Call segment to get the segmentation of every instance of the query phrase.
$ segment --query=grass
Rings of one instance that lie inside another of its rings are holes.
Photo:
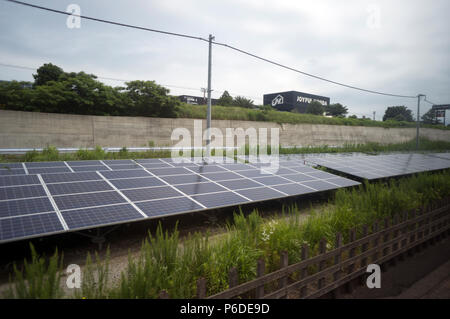
[[[88,160],[123,159],[156,158],[167,158],[171,157],[171,151],[156,151],[130,152],[125,146],[118,152],[105,152],[101,147],[97,146],[94,150],[80,149],[76,152],[72,153],[59,153],[57,149],[53,146],[49,146],[41,152],[35,150],[30,151],[23,155],[0,155],[0,162],[28,162],[51,161],[65,161]],[[385,144],[377,143],[355,144],[347,144],[337,147],[331,147],[326,145],[318,146],[287,148],[279,148],[279,154],[296,154],[319,153],[331,153],[354,152],[375,153],[401,151],[416,151],[416,140],[415,139],[402,143]],[[421,137],[418,151],[446,151],[450,150],[450,142],[444,141],[432,141]],[[249,155],[249,146],[245,146],[245,153]],[[271,154],[270,146],[268,146],[267,154]],[[212,155],[216,154],[215,150],[212,150]],[[194,156],[194,150],[191,155]]]
[[[395,214],[429,205],[434,201],[448,197],[450,193],[450,170],[438,173],[425,173],[401,179],[362,185],[352,189],[339,189],[328,203],[311,210],[308,216],[300,216],[298,208],[294,206],[284,209],[278,218],[263,219],[256,210],[247,216],[241,212],[234,214],[234,222],[227,225],[225,233],[221,235],[220,240],[210,240],[208,235],[196,233],[181,242],[177,226],[173,231],[163,230],[160,224],[154,235],[150,234],[143,243],[138,258],[129,257],[128,265],[117,285],[108,285],[107,279],[108,267],[108,258],[103,262],[96,256],[96,266],[93,266],[89,255],[83,273],[83,286],[76,294],[65,297],[108,298],[157,298],[161,290],[166,290],[171,298],[193,298],[196,293],[196,280],[200,277],[206,278],[208,295],[219,292],[228,288],[228,272],[233,266],[238,269],[240,283],[256,278],[256,259],[265,258],[268,272],[278,269],[280,262],[280,252],[287,251],[290,265],[301,260],[300,252],[303,244],[308,244],[313,254],[317,252],[318,242],[325,237],[331,249],[337,232],[342,233],[346,242],[349,230],[386,218],[392,218]],[[57,298],[61,296],[56,286],[59,278],[56,271],[59,259],[57,253],[50,259],[49,266],[45,267],[42,258],[38,258],[32,247],[32,260],[21,272],[15,268],[15,279],[11,282],[12,292],[7,297]],[[44,288],[36,288],[42,284]]]
[[[368,119],[360,119],[333,117],[332,118],[316,115],[277,111],[278,110],[262,110],[228,106],[217,106],[212,106],[212,118],[215,120],[230,120],[257,121],[274,122],[279,124],[283,123],[292,124],[316,124],[335,125],[358,126],[365,126],[391,128],[398,127],[403,128],[408,127],[412,128],[416,126],[415,122],[391,121],[375,121]],[[206,118],[207,109],[206,105],[193,105],[182,103],[178,108],[177,113],[177,117],[182,118],[197,118],[202,119]],[[442,125],[435,125],[421,124],[421,127],[433,128],[446,130],[450,128]]]

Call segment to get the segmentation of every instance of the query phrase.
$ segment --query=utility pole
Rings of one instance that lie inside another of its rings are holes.
[[[209,37],[209,44],[208,65],[208,80],[207,95],[208,99],[207,104],[207,132],[206,149],[206,153],[209,157],[210,152],[211,132],[210,133],[211,125],[211,78],[212,56],[212,41],[216,38],[210,34]]]
[[[373,111],[373,121],[375,121],[375,119],[376,111]]]
[[[426,96],[422,94],[420,94],[416,97],[418,97],[417,116],[417,121],[416,125],[417,129],[416,136],[416,150],[420,149],[419,148],[419,138],[420,120],[420,100],[422,96]]]

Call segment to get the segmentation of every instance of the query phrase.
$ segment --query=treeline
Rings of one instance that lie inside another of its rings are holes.
[[[0,82],[0,109],[71,114],[129,116],[176,117],[176,111],[181,102],[177,98],[168,95],[169,90],[157,84],[153,81],[134,81],[126,82],[124,87],[111,87],[100,82],[95,75],[78,72],[69,73],[57,66],[50,63],[42,65],[33,76],[35,82],[20,82],[16,81],[6,82]]]

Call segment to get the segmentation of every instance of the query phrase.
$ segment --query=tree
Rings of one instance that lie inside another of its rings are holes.
[[[32,96],[34,92],[30,86],[31,82],[6,81],[2,81],[0,84],[0,109],[5,109],[25,111],[33,111],[35,110],[31,103]]]
[[[125,89],[126,94],[130,99],[131,103],[129,111],[130,111],[132,115],[139,116],[164,117],[176,117],[176,110],[180,100],[174,97],[168,96],[169,90],[157,84],[153,81],[132,81],[125,83],[128,85]]]
[[[334,103],[336,104],[332,104],[324,106],[324,107],[326,114],[327,115],[339,117],[345,117],[345,116],[348,112],[348,108],[339,103]]]
[[[33,74],[33,76],[35,80],[34,85],[36,86],[43,85],[50,81],[58,81],[60,76],[64,74],[64,73],[63,69],[51,63],[47,63],[49,64],[45,64],[38,68],[37,73],[38,74]]]
[[[436,111],[432,109],[429,110],[429,111],[425,113],[422,117],[423,123],[428,124],[440,124],[439,120],[436,117]]]
[[[414,122],[411,110],[408,109],[404,106],[392,106],[387,108],[383,117],[383,121],[390,120]]]
[[[236,96],[233,101],[233,105],[236,106],[246,108],[253,108],[255,107],[254,102],[253,100],[246,98],[242,96]]]
[[[218,99],[217,104],[223,106],[229,106],[233,105],[233,99],[231,95],[225,90],[220,98]]]
[[[313,101],[308,105],[306,109],[306,113],[317,115],[323,115],[323,114],[325,110],[322,104],[316,101]]]

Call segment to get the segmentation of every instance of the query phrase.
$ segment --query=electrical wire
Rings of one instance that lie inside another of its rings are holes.
[[[417,98],[417,96],[409,95],[404,95],[388,93],[366,89],[352,85],[327,79],[326,78],[311,74],[260,56],[227,44],[213,41],[211,41],[214,45],[222,46],[257,59],[300,74],[320,80],[344,87],[368,93],[401,98]],[[3,0],[5,1],[38,9],[70,16],[74,16],[89,20],[125,27],[147,31],[160,33],[175,36],[199,40],[209,42],[209,40],[201,37],[184,34],[165,31],[136,26],[112,21],[75,14],[49,8],[35,5],[15,0]]]

